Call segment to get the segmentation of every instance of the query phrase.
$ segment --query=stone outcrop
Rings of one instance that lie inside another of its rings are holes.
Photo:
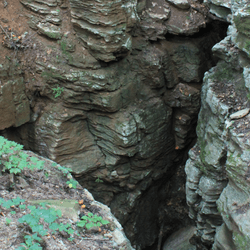
[[[108,1],[104,0],[100,1],[93,1],[91,0],[83,2],[79,0],[70,0],[71,20],[79,38],[83,41],[84,44],[95,58],[108,62],[124,57],[132,49],[132,37],[129,33],[135,24],[138,17],[136,10],[136,0],[130,1],[131,0]]]
[[[30,107],[28,99],[25,93],[25,85],[23,77],[19,76],[20,77],[10,77],[10,79],[0,81],[0,110],[1,114],[0,121],[0,129],[2,130],[12,126],[17,127],[22,125],[30,120]]]
[[[249,73],[248,69],[250,63],[248,46],[250,39],[248,31],[250,14],[247,10],[248,6],[244,1],[237,2],[217,1],[208,1],[212,13],[230,23],[226,37],[213,47],[213,52],[219,59],[218,65],[205,73],[201,97],[202,103],[198,120],[197,133],[198,139],[196,144],[189,152],[190,159],[186,163],[187,182],[186,186],[187,200],[190,210],[190,217],[196,221],[197,233],[193,240],[197,245],[199,249],[214,249],[218,250],[227,249],[248,249],[249,245],[249,179],[249,116]]]
[[[26,163],[25,168],[17,175],[10,173],[3,172],[3,165],[1,165],[0,178],[0,205],[1,209],[0,228],[0,233],[1,249],[4,250],[21,248],[21,244],[27,244],[28,240],[24,241],[27,235],[35,235],[40,237],[30,243],[32,248],[60,249],[64,250],[69,249],[115,249],[134,250],[126,236],[121,225],[111,212],[107,206],[95,200],[92,195],[87,189],[83,189],[73,178],[67,169],[48,159],[39,156],[32,152],[23,150],[15,151],[14,155],[9,156],[6,153],[9,147],[4,148],[2,143],[1,148],[1,159],[3,159],[12,165],[13,161],[7,159],[14,156],[18,158],[19,153],[27,155],[25,159]],[[77,226],[83,216],[87,216],[90,213],[100,217],[108,222],[106,225],[94,226],[90,228]],[[27,167],[30,162],[36,162],[34,166],[33,170]],[[74,187],[70,187],[67,182],[72,181],[76,182]],[[60,229],[53,230],[53,225],[61,225]],[[32,224],[36,222],[36,217],[40,217],[36,227]],[[42,169],[37,168],[38,162],[43,166]],[[19,218],[25,218],[30,217],[22,222]],[[71,229],[71,232],[67,231],[67,227]],[[47,233],[44,236],[45,229]]]
[[[30,107],[28,98],[27,98],[25,90],[26,90],[25,81],[22,75],[22,71],[20,65],[16,59],[12,60],[9,56],[5,56],[4,60],[1,61],[0,68],[0,111],[1,115],[0,116],[0,130],[11,127],[11,126],[18,127],[29,121],[30,117]]]
[[[188,148],[196,136],[195,129],[200,103],[200,90],[204,72],[216,64],[211,54],[211,47],[224,37],[225,25],[211,19],[206,6],[195,1],[130,1],[124,0],[112,1],[44,0],[20,0],[13,11],[23,8],[26,20],[21,27],[29,33],[15,34],[23,38],[14,43],[14,48],[19,44],[24,51],[18,50],[17,56],[22,65],[22,72],[26,86],[26,94],[30,102],[31,113],[29,122],[17,129],[7,129],[1,133],[24,144],[26,148],[34,151],[72,169],[77,180],[93,194],[95,198],[111,207],[113,213],[120,221],[133,245],[140,249],[153,244],[159,235],[163,218],[171,222],[171,215],[169,211],[180,213],[186,209],[175,210],[177,202],[168,202],[168,213],[163,209],[162,200],[174,199],[169,193],[175,184],[170,184],[170,179],[176,180]],[[164,225],[162,231],[169,234],[184,224],[187,219],[185,216],[176,218],[175,224]],[[4,42],[5,49],[12,49]],[[182,189],[174,194],[184,193]]]

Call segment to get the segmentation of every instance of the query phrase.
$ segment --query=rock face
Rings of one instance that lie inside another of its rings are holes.
[[[0,63],[0,74],[1,78],[0,83],[0,130],[13,126],[16,127],[20,126],[30,120],[30,107],[28,99],[25,93],[25,85],[23,77],[20,75],[22,71],[15,71],[16,69],[14,66],[12,70],[9,69],[14,65],[5,65],[5,67]]]
[[[176,209],[176,205],[185,203],[183,199],[172,202],[171,190],[181,190],[174,193],[183,192],[183,182],[180,189],[174,184],[179,183],[178,177],[186,151],[195,137],[195,129],[200,103],[200,90],[204,72],[216,64],[211,54],[211,47],[224,37],[225,25],[211,19],[206,6],[197,2],[188,1],[132,1],[122,0],[112,1],[44,0],[21,0],[13,6],[13,11],[23,8],[26,19],[22,26],[23,34],[13,31],[21,39],[12,41],[8,35],[2,45],[9,49],[19,47],[25,49],[18,51],[17,55],[23,67],[22,71],[31,108],[30,122],[16,129],[6,129],[3,134],[22,143],[25,147],[72,169],[78,181],[92,192],[95,198],[111,207],[113,213],[120,221],[133,245],[140,249],[153,244],[158,237],[163,217],[170,223],[175,218],[174,224],[166,223],[162,230],[168,234],[184,224],[188,217],[174,216],[169,211],[181,215],[184,205],[180,210]],[[219,196],[225,180],[222,178],[219,190],[215,182],[212,192],[216,189]],[[204,190],[209,180],[204,179]],[[159,208],[168,203],[166,210]],[[171,184],[170,179],[178,181]],[[7,26],[4,32],[10,32]]]
[[[0,152],[2,164],[0,170],[0,201],[1,213],[5,215],[0,217],[0,231],[1,249],[4,250],[23,248],[24,241],[26,249],[30,246],[33,248],[44,248],[48,250],[56,249],[67,250],[90,249],[97,250],[101,249],[134,250],[126,236],[121,225],[111,212],[107,206],[96,201],[87,189],[83,189],[66,168],[46,158],[41,157],[30,151],[24,151],[20,149],[21,145],[5,140],[0,136],[1,142],[1,152]],[[88,227],[78,224],[83,222],[82,217],[97,218],[107,221],[99,224]],[[9,173],[3,169],[8,166],[14,169],[19,170],[17,174]],[[26,238],[27,235],[34,235],[30,242]],[[10,144],[14,150],[10,150]],[[70,186],[69,182],[75,185]],[[14,162],[12,157],[16,157]]]
[[[187,181],[186,185],[187,201],[189,207],[190,215],[196,222],[197,231],[194,239],[199,249],[212,249],[216,250],[229,249],[249,249],[249,234],[250,226],[248,217],[249,213],[249,129],[249,80],[249,74],[250,52],[248,46],[250,41],[249,26],[250,15],[247,9],[248,5],[243,1],[237,2],[217,1],[207,1],[211,8],[211,12],[231,23],[228,29],[227,37],[213,47],[213,52],[219,59],[218,65],[205,73],[201,97],[202,103],[198,121],[197,132],[198,139],[196,144],[189,152],[190,158],[187,162],[186,167]]]
[[[132,48],[132,38],[130,32],[138,18],[136,10],[136,0],[130,1],[131,0],[108,1],[104,0],[100,1],[93,1],[91,0],[83,2],[79,0],[70,0],[71,20],[77,34],[94,57],[106,62],[117,60],[115,59],[124,57]]]

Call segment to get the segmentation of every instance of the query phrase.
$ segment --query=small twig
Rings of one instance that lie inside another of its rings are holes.
[[[0,26],[3,31],[7,36],[9,38],[10,38],[8,34],[6,32],[1,25],[0,23]]]
[[[32,37],[38,33],[36,31],[35,33],[26,38],[23,42],[24,43]]]

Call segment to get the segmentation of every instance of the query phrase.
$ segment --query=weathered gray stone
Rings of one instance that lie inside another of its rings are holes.
[[[39,135],[40,143],[33,145],[37,151],[41,152],[48,157],[57,161],[73,169],[77,174],[97,168],[97,166],[102,166],[104,162],[103,154],[97,146],[95,142],[92,134],[88,132],[86,119],[86,115],[81,111],[73,110],[63,107],[59,104],[55,105],[48,105],[45,110],[41,113],[39,118],[36,122],[35,133]],[[78,134],[77,138],[74,138],[73,134]]]
[[[51,7],[53,7],[57,6],[57,0],[35,0],[35,2],[37,2],[41,4],[45,4]]]
[[[164,39],[164,35],[167,33],[167,29],[165,25],[164,24],[166,20],[170,17],[170,11],[169,4],[167,3],[163,0],[157,0],[155,1],[149,1],[149,4],[145,5],[145,6],[141,13],[140,18],[140,26],[142,34],[144,35],[150,40]]]
[[[223,223],[221,226],[216,229],[215,241],[213,245],[213,250],[237,250],[232,240],[232,233],[228,230],[227,226]]]
[[[250,90],[250,68],[246,67],[244,67],[243,74],[246,88],[249,90]]]
[[[173,234],[168,238],[164,244],[163,249],[164,250],[196,250],[196,246],[190,244],[189,241],[192,236],[193,236],[196,229],[194,226],[190,226],[190,227],[183,228],[179,230]]]
[[[222,1],[207,1],[212,9],[211,12],[226,20],[231,20],[232,24],[229,28],[227,37],[222,41],[213,47],[213,51],[220,60],[216,67],[205,74],[202,92],[202,104],[197,129],[198,141],[196,145],[190,153],[190,159],[187,163],[186,167],[187,175],[187,199],[190,209],[190,216],[197,221],[197,236],[201,238],[201,241],[207,244],[212,245],[214,250],[231,249],[247,249],[249,244],[249,237],[250,227],[248,218],[249,208],[248,200],[249,190],[249,133],[248,117],[249,109],[249,102],[246,91],[249,86],[248,71],[249,60],[240,56],[239,49],[245,51],[248,55],[248,49],[247,45],[249,36],[249,31],[247,27],[248,21],[248,14],[246,10],[247,3],[243,1],[236,2]],[[202,176],[199,181],[199,186],[197,187],[197,177],[192,181],[193,172],[197,172],[196,168],[200,169]],[[230,12],[234,18],[232,20]],[[198,194],[201,198],[199,201]]]
[[[196,88],[186,84],[180,83],[172,90],[167,90],[164,97],[165,103],[171,107],[185,108],[192,107],[192,108],[197,110],[198,112],[200,105],[200,93],[199,89]]]
[[[21,0],[20,2],[25,6],[33,11],[38,13],[41,14],[49,14],[50,12],[50,10],[48,6],[46,6],[36,3],[33,2],[28,0]]]
[[[197,46],[193,44],[184,42],[185,43],[172,43],[168,45],[171,46],[170,54],[173,62],[177,71],[177,74],[180,80],[186,82],[199,82],[201,79],[203,74],[202,69],[203,64],[201,60],[201,52],[198,46]]]
[[[230,21],[231,7],[231,1],[227,0],[205,0],[204,2],[209,6],[210,10],[210,12],[214,15],[227,21]]]
[[[190,35],[194,34],[198,32],[200,28],[206,27],[206,21],[207,23],[206,16],[208,12],[209,11],[205,9],[204,6],[200,5],[196,2],[196,9],[201,9],[201,11],[193,11],[190,15],[189,9],[187,9],[188,5],[184,4],[183,7],[185,6],[185,9],[180,9],[180,5],[176,6],[172,5],[170,6],[171,12],[171,16],[167,21],[165,24],[168,33],[176,35]],[[195,21],[195,26],[194,24]]]
[[[61,28],[60,28],[55,25],[50,24],[50,25],[46,23],[39,23],[37,26],[39,32],[44,35],[52,39],[57,39],[57,40],[62,38],[63,34],[61,30]]]
[[[0,108],[1,112],[0,119],[0,130],[7,128],[12,126],[17,127],[29,121],[30,119],[30,109],[29,102],[25,93],[25,86],[24,81],[22,77],[19,77],[14,80],[0,82]]]
[[[134,12],[136,1],[124,1],[126,2],[118,1],[95,1],[94,5],[92,1],[88,1],[70,0],[72,22],[80,39],[83,41],[85,47],[88,48],[92,55],[98,59],[108,62],[116,60],[117,58],[125,56],[131,49],[131,37],[128,33],[134,25],[138,14]]]
[[[177,7],[177,8],[182,9],[189,9],[190,7],[190,5],[188,1],[186,0],[168,0],[168,2],[169,2]]]
[[[239,119],[244,117],[249,113],[250,109],[248,108],[241,110],[234,113],[230,115],[230,119],[234,120],[235,119]]]

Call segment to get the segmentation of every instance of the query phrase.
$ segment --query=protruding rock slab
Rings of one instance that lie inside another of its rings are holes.
[[[190,4],[189,3],[187,0],[168,0],[168,2],[176,6],[177,8],[182,9],[188,9],[190,8]]]
[[[84,1],[76,0],[70,0],[72,22],[79,38],[83,41],[84,45],[91,53],[95,58],[107,62],[116,60],[117,58],[124,57],[131,49],[132,42],[130,33],[128,33],[134,25],[136,20],[137,15],[135,11],[136,7],[136,1],[125,1],[117,0],[119,1],[107,0],[96,1],[88,0]]]
[[[230,115],[230,119],[235,120],[235,119],[239,119],[244,117],[249,113],[250,109],[248,108],[241,110]]]
[[[164,39],[164,35],[167,33],[167,29],[164,23],[170,16],[170,8],[168,3],[164,0],[158,0],[154,1],[148,1],[147,6],[142,12],[140,16],[140,26],[142,30],[143,34],[151,40]]]

